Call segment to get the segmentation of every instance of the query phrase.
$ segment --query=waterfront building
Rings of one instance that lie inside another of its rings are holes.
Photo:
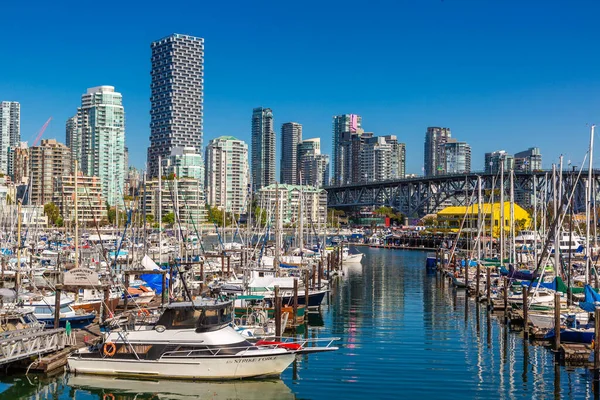
[[[196,153],[202,157],[203,142],[204,58],[204,39],[192,36],[179,34],[174,34],[151,43],[151,77],[150,146],[148,150],[148,177],[153,178],[158,176],[158,157],[167,158],[175,147],[192,147],[196,149]],[[203,183],[203,175],[199,181]]]
[[[42,205],[52,202],[55,188],[55,181],[60,177],[71,174],[71,153],[69,148],[63,144],[58,142],[54,139],[42,139],[40,146],[34,146],[29,149],[30,155],[30,193],[29,200],[32,205]]]
[[[519,152],[514,155],[515,170],[523,172],[530,172],[540,170],[542,169],[542,156],[539,148],[536,147],[532,147],[524,151]]]
[[[82,162],[82,129],[85,123],[84,120],[88,114],[84,113],[82,107],[78,108],[77,114],[66,121],[65,128],[66,146],[70,148],[71,154],[72,170],[75,170],[75,163],[76,161],[81,168]]]
[[[360,181],[365,182],[381,181],[404,178],[405,173],[405,143],[399,143],[395,135],[379,136],[365,135],[362,138],[360,158]]]
[[[246,212],[248,200],[248,147],[246,143],[231,136],[222,136],[210,141],[206,151],[206,175],[207,203],[212,206],[217,207],[228,212],[232,212],[236,214],[242,214]]]
[[[495,174],[499,173],[501,164],[502,163],[504,167],[504,172],[507,173],[511,170],[514,169],[515,161],[514,157],[503,150],[485,153],[485,173],[491,174]]]
[[[8,174],[12,179],[14,174],[13,169],[13,155],[12,148],[18,145],[21,139],[20,126],[20,103],[13,101],[2,101],[0,104],[0,174]]]
[[[449,128],[437,127],[428,127],[426,132],[424,150],[424,168],[425,176],[432,176],[445,174],[446,159],[445,152],[445,145],[451,137],[451,131]]]
[[[28,147],[27,142],[19,142],[16,147],[13,148],[13,163],[14,169],[13,180],[17,185],[24,184],[28,184],[30,175],[30,152]]]
[[[293,184],[298,184],[298,146],[301,141],[302,143],[302,125],[295,122],[287,122],[282,125],[281,132],[281,149],[280,172],[280,183]]]
[[[145,188],[141,192],[139,208],[143,211],[145,208],[145,215],[154,217],[154,221],[158,221],[159,215],[159,203],[161,206],[161,214],[163,218],[170,213],[175,214],[176,225],[179,223],[189,229],[193,230],[200,224],[206,221],[205,197],[202,191],[202,185],[196,178],[183,178],[163,179],[161,183],[161,197],[159,202],[158,178],[154,178],[146,182]]]
[[[103,196],[109,204],[114,205],[121,201],[123,193],[126,167],[125,162],[125,116],[121,93],[115,92],[114,86],[100,86],[87,89],[86,93],[82,95],[81,105],[77,113],[77,122],[72,118],[67,122],[68,130],[68,142],[71,146],[71,152],[75,157],[79,157],[78,141],[80,140],[81,156],[80,170],[86,175],[99,177],[102,183]]]
[[[399,142],[396,135],[387,135],[382,137],[387,141],[385,142],[391,145],[391,174],[390,179],[401,179],[405,177],[406,173],[406,147],[405,143]]]
[[[463,228],[463,232],[472,232],[476,235],[478,227],[479,209],[478,204],[467,206],[455,206],[447,207],[437,213],[437,220],[439,228],[449,229],[454,232],[458,232],[462,224]],[[498,238],[500,234],[501,214],[501,203],[484,203],[482,208],[485,224],[489,232],[490,223],[494,225],[493,236]],[[517,204],[514,205],[515,225],[517,228],[526,229],[529,227],[531,220],[529,213]],[[510,202],[504,202],[504,224],[506,233],[510,228]]]
[[[453,138],[449,138],[445,145],[444,153],[446,158],[445,161],[445,172],[448,174],[470,173],[471,169],[471,146],[465,142],[460,142]]]
[[[80,171],[77,175],[77,197],[75,194],[75,175],[69,174],[55,179],[54,184],[53,202],[57,205],[61,216],[65,223],[72,224],[75,220],[75,198],[77,198],[77,220],[81,226],[92,226],[106,218],[106,208],[101,179],[94,176],[86,176]]]
[[[298,144],[298,159],[299,181],[300,185],[307,185],[319,188],[329,184],[329,156],[325,154],[321,154],[320,147],[320,138],[312,138],[304,140]]]
[[[276,160],[275,155],[276,145],[275,140],[275,133],[273,127],[273,114],[270,108],[259,107],[253,109],[252,120],[251,163],[253,191],[257,191],[263,187],[275,183]]]
[[[173,175],[177,177],[183,177],[194,178],[200,182],[204,176],[203,158],[201,154],[198,154],[196,148],[192,147],[174,147],[169,156],[161,160],[162,164],[162,176],[168,176]]]
[[[257,200],[259,207],[265,210],[276,210],[277,199],[279,199],[279,206],[278,204],[280,222],[285,225],[296,224],[300,213],[300,204],[302,204],[302,212],[306,221],[305,223],[309,221],[314,224],[321,224],[325,226],[327,215],[327,192],[323,189],[307,186],[281,184],[283,185],[270,185],[259,190]]]
[[[355,114],[344,114],[333,117],[332,129],[333,151],[333,174],[332,185],[338,186],[352,182],[352,145],[353,135],[360,137],[364,131],[361,129],[362,118]],[[354,139],[360,141],[358,137]]]
[[[3,175],[5,176],[0,176],[0,206],[0,210],[5,206],[11,204],[15,204],[15,200],[17,197],[17,189],[15,184],[13,183],[8,175]]]

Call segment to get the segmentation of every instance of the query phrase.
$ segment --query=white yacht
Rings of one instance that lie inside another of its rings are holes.
[[[342,262],[345,263],[360,263],[364,254],[359,252],[354,254],[349,253],[349,249],[348,247],[344,247],[342,251]]]
[[[331,346],[332,340],[326,347],[305,347],[301,344],[275,342],[264,346],[251,343],[231,327],[233,308],[232,302],[204,299],[191,302],[180,302],[167,304],[156,322],[135,325],[130,329],[118,329],[105,335],[104,343],[91,347],[81,349],[67,360],[69,369],[75,373],[121,376],[208,380],[223,380],[249,378],[277,377],[293,362],[296,354],[323,351],[338,350]]]

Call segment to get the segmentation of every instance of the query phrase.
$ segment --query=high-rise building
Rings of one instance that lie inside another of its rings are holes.
[[[361,182],[367,182],[382,181],[390,179],[391,175],[392,161],[391,163],[392,153],[392,148],[391,144],[387,143],[384,137],[371,136],[365,139],[361,154],[360,164],[361,178]]]
[[[332,184],[337,186],[350,183],[352,174],[347,167],[352,165],[351,160],[348,159],[351,154],[351,143],[352,135],[356,134],[360,136],[362,132],[361,126],[362,120],[360,116],[353,114],[346,114],[333,117],[332,131],[333,145],[333,180]]]
[[[275,155],[276,148],[273,116],[272,110],[269,108],[258,107],[253,109],[252,120],[251,164],[253,190],[256,191],[263,187],[275,183],[276,160]]]
[[[2,101],[0,104],[0,174],[7,174],[12,178],[14,173],[13,170],[13,161],[12,148],[17,146],[21,139],[20,130],[20,103],[11,101]]]
[[[246,143],[231,136],[222,136],[210,141],[206,151],[206,173],[207,203],[229,212],[240,214],[245,213],[247,209],[248,179],[248,147]]]
[[[84,125],[85,118],[86,114],[84,113],[82,108],[78,108],[77,114],[66,121],[65,127],[66,145],[71,149],[71,154],[72,170],[75,171],[75,162],[77,161],[80,168],[82,161],[82,129]]]
[[[201,165],[203,161],[202,155],[197,153],[197,150],[193,147],[174,147],[169,156],[161,160],[162,164],[162,175],[165,176],[174,175],[180,178],[186,177],[189,178],[193,178],[199,181],[204,178],[204,167]]]
[[[288,184],[297,184],[298,180],[298,152],[297,154],[298,145],[302,140],[302,124],[294,122],[283,123],[281,130],[281,152],[280,175],[280,182]]]
[[[391,147],[391,175],[389,179],[400,179],[405,177],[406,165],[406,144],[398,141],[397,136],[393,135],[382,136]]]
[[[471,170],[471,149],[470,145],[464,142],[460,142],[456,139],[450,138],[445,145],[445,173],[450,174],[469,173]]]
[[[428,127],[425,138],[424,153],[424,171],[426,176],[431,176],[445,174],[445,164],[446,160],[445,153],[445,144],[451,136],[451,131],[449,128],[435,127]]]
[[[535,147],[532,147],[524,151],[514,154],[515,170],[517,171],[530,172],[542,169],[542,156],[539,148]]]
[[[514,169],[515,161],[514,157],[503,150],[485,153],[485,173],[492,174],[497,174],[500,170],[500,166],[502,162],[504,167],[504,171],[507,172],[512,169]]]
[[[156,177],[158,173],[158,157],[167,158],[174,147],[194,147],[197,153],[202,157],[203,136],[203,105],[204,39],[188,35],[174,34],[151,43],[151,99],[150,146],[148,150],[148,171],[149,177]],[[203,169],[203,163],[199,166]]]
[[[298,144],[298,157],[299,183],[303,185],[307,185],[319,188],[329,184],[329,156],[320,152],[320,138],[310,138],[312,139],[307,139]]]
[[[123,194],[125,175],[125,116],[121,93],[115,92],[114,86],[99,86],[88,89],[86,93],[82,95],[81,106],[78,110],[76,121],[73,117],[67,121],[67,141],[70,147],[73,157],[79,157],[79,147],[80,145],[81,163],[79,168],[86,176],[98,176],[102,183],[103,196],[109,204],[113,205],[120,201]]]
[[[31,182],[30,193],[30,204],[37,205],[44,205],[52,201],[55,187],[55,181],[63,176],[69,175],[71,171],[70,149],[63,144],[58,142],[54,139],[41,140],[41,144],[30,148],[30,178]]]
[[[24,184],[28,184],[30,176],[30,152],[28,147],[27,142],[19,142],[17,146],[13,150],[13,159],[14,173],[13,180],[17,185]]]

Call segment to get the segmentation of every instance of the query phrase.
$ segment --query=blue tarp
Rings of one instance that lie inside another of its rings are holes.
[[[147,283],[145,286],[149,287],[154,290],[157,295],[162,295],[162,274],[144,274],[140,276],[140,279]],[[169,281],[169,277],[167,274],[166,279],[166,286],[168,289]]]
[[[551,282],[550,283],[544,282],[538,282],[522,281],[521,284],[522,286],[539,287],[550,289],[556,291],[557,289],[557,285],[556,278]]]
[[[588,312],[594,312],[596,308],[596,303],[600,302],[600,295],[594,291],[590,285],[585,285],[584,291],[585,297],[585,301],[578,304],[584,310]]]

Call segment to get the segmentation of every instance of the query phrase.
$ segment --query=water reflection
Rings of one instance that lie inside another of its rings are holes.
[[[79,375],[67,377],[74,398],[83,393],[95,394],[104,398],[112,396],[116,399],[140,399],[140,395],[149,399],[192,399],[205,398],[226,399],[296,399],[291,390],[282,380],[262,381],[203,382],[190,382],[159,380],[142,381]]]

